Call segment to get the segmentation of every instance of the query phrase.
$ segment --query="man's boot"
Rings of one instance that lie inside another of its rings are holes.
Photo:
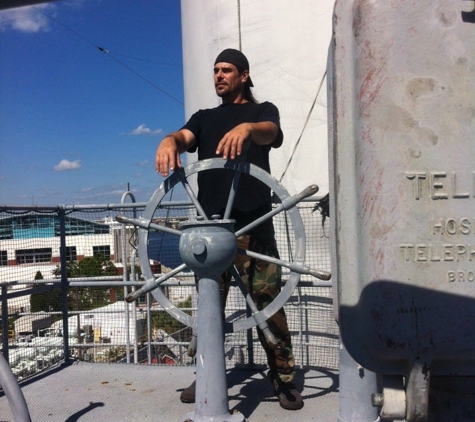
[[[278,398],[281,407],[287,410],[298,410],[302,408],[304,404],[301,394],[297,391],[294,384],[290,382],[286,383],[280,383],[278,387],[274,390]]]
[[[183,390],[180,396],[180,398],[181,402],[186,403],[195,403],[196,387],[196,381],[193,381],[193,382],[190,386]]]

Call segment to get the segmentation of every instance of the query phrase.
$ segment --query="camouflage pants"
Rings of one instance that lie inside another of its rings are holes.
[[[281,292],[281,266],[242,255],[236,255],[234,263],[244,284],[260,311],[264,309]],[[267,361],[270,369],[269,375],[276,386],[283,382],[293,382],[295,375],[295,362],[291,342],[291,338],[284,309],[282,308],[267,320],[268,327],[278,341],[278,347],[272,347],[268,344],[262,331],[257,327],[258,336],[267,356]],[[249,250],[273,257],[279,257],[274,238],[266,242],[261,241],[254,237],[245,235],[237,239],[238,248]],[[221,304],[223,314],[230,283],[231,275],[228,271],[220,277]]]

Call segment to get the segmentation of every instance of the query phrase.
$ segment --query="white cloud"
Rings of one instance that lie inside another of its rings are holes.
[[[34,33],[41,31],[50,31],[50,22],[48,18],[35,9],[43,10],[49,14],[51,14],[55,10],[56,6],[51,4],[40,4],[33,7],[28,6],[15,8],[4,10],[0,12],[0,29],[4,31],[9,29],[16,30],[21,32]]]
[[[81,162],[82,161],[78,160],[72,162],[65,159],[63,159],[59,164],[54,167],[55,172],[56,171],[60,171],[75,170],[81,168]]]
[[[120,203],[121,198],[126,189],[125,185],[112,184],[110,185],[105,185],[90,187],[84,187],[79,190],[72,193],[71,200],[75,203],[84,203],[82,204],[91,203]]]
[[[153,131],[144,124],[141,124],[135,129],[130,133],[130,135],[141,136],[145,136],[143,135],[150,136],[154,136],[158,135],[162,133],[162,129],[158,129],[154,131]]]

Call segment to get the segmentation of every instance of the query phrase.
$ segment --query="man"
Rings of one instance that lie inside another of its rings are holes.
[[[270,149],[280,147],[283,139],[278,110],[271,102],[257,103],[250,89],[253,85],[250,77],[248,60],[243,53],[234,49],[226,49],[219,54],[214,63],[214,82],[216,93],[222,100],[222,104],[216,108],[197,111],[181,129],[168,135],[161,141],[156,153],[156,171],[166,178],[170,171],[181,166],[180,153],[197,151],[199,160],[221,156],[225,159],[236,159],[245,155],[246,161],[256,165],[270,173],[269,156]],[[290,335],[284,310],[282,309],[267,321],[270,329],[279,342],[278,347],[268,344],[262,332],[258,329],[259,338],[266,352],[270,370],[269,377],[273,384],[281,406],[290,410],[300,409],[303,405],[303,400],[293,383],[295,377],[294,362]],[[280,266],[237,255],[235,263],[242,280],[251,294],[259,309],[263,309],[279,294],[281,281]],[[262,182],[242,173],[230,217],[236,221],[236,231],[271,210],[272,206],[270,189]],[[208,217],[217,214],[223,216],[231,187],[233,173],[224,169],[198,172],[198,199]],[[238,239],[238,247],[254,251],[271,256],[278,257],[272,219],[267,221]],[[231,275],[227,271],[220,279],[223,311]],[[180,398],[184,402],[195,402],[195,383],[184,390]]]

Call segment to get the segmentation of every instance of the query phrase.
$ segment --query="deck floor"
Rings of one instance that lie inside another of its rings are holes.
[[[74,421],[91,422],[159,421],[170,422],[182,421],[185,415],[194,411],[194,404],[182,404],[179,399],[180,392],[194,380],[194,368],[189,367],[129,365],[88,363],[79,362],[65,367],[61,367],[22,383],[21,387],[29,408],[30,415],[33,422],[70,422]],[[296,383],[305,401],[303,409],[296,411],[287,411],[282,409],[264,372],[238,368],[227,370],[229,405],[231,411],[239,411],[248,422],[277,421],[281,422],[310,421],[328,422],[338,420],[338,374],[324,369],[299,370]],[[0,422],[13,421],[12,415],[7,397],[0,395]]]

